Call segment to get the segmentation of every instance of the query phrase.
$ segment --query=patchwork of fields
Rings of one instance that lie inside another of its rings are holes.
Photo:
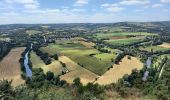
[[[21,72],[22,74],[19,61],[20,57],[21,59],[21,54],[25,49],[25,47],[20,47],[16,48],[13,48],[5,58],[4,56],[4,58],[0,63],[0,80],[4,79],[11,80],[12,80],[12,84],[13,86],[17,86],[24,83],[24,81],[21,77]]]
[[[46,47],[44,47],[40,48],[40,50],[47,53],[51,55],[57,54],[62,55],[64,55],[68,57],[74,61],[78,64],[87,69],[99,75],[101,75],[106,72],[108,68],[112,65],[111,59],[113,59],[115,58],[115,54],[110,54],[102,53],[99,51],[93,48],[88,48],[85,46],[79,43],[68,42],[66,43],[67,42],[60,44],[62,43],[51,44]],[[90,56],[91,54],[95,56]],[[103,58],[102,56],[103,54]]]

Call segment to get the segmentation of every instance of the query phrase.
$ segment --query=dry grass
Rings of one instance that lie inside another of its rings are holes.
[[[100,85],[112,84],[110,83],[115,83],[126,74],[131,74],[132,70],[135,69],[139,70],[143,68],[143,63],[140,62],[137,58],[133,57],[132,56],[130,61],[127,57],[127,56],[121,60],[123,61],[119,63],[121,64],[117,65],[118,64],[113,65],[113,68],[108,71],[99,78],[96,82],[96,83],[102,84]]]
[[[59,77],[63,80],[65,80],[69,83],[73,83],[73,80],[78,77],[80,78],[82,83],[85,84],[89,83],[90,82],[94,82],[95,80],[95,79],[99,76],[90,71],[78,65],[73,61],[67,57],[66,56],[62,56],[61,58],[60,56],[60,61],[61,61],[66,64],[67,68],[70,72],[64,75],[63,75]]]
[[[158,46],[165,48],[170,48],[170,43],[164,43]]]
[[[53,72],[55,75],[59,75],[62,71],[63,68],[59,61],[54,61],[49,65],[43,66],[41,67],[43,70],[45,74],[49,71]]]
[[[24,83],[24,81],[21,77],[21,73],[22,73],[20,69],[20,65],[19,60],[21,56],[21,54],[25,49],[25,47],[20,47],[12,49],[9,53],[0,63],[0,79],[2,79],[13,80],[12,84],[13,86],[17,86]]]
[[[88,48],[93,48],[94,45],[96,45],[92,42],[79,41],[79,43],[83,45]]]

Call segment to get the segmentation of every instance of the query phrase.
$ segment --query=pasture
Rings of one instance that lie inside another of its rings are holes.
[[[122,59],[122,60],[119,65],[115,64],[113,66],[113,68],[112,68],[104,74],[101,76],[99,78],[95,83],[97,83],[101,85],[107,85],[113,83],[115,83],[126,74],[130,75],[133,69],[141,70],[143,68],[143,64],[144,63],[140,62],[140,60],[134,57],[131,57],[131,59],[128,59],[127,55],[126,57]]]
[[[83,67],[99,75],[101,75],[108,70],[106,69],[109,68],[112,63],[111,60],[112,57],[114,60],[115,55],[113,54],[111,54],[111,56],[108,54],[104,54],[102,55],[107,55],[109,58],[106,59],[106,57],[103,61],[103,59],[98,59],[98,57],[89,56],[92,54],[102,54],[101,52],[93,48],[88,48],[85,46],[79,43],[73,42],[69,42],[68,44],[68,40],[67,42],[59,43],[59,42],[56,44],[51,44],[45,47],[40,48],[41,51],[48,53],[51,55],[57,54],[62,55],[64,55],[68,57],[72,60],[74,61]]]
[[[21,71],[19,60],[21,58],[21,54],[24,52],[25,48],[26,47],[19,47],[17,48],[13,48],[5,58],[4,56],[4,58],[0,63],[0,80],[4,79],[11,80],[12,80],[12,84],[13,86],[17,86],[21,84],[24,84],[24,81],[21,77],[22,72]]]

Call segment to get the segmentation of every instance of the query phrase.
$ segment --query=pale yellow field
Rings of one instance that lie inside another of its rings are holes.
[[[62,71],[62,66],[59,61],[53,60],[51,64],[47,65],[43,64],[45,63],[39,58],[41,57],[39,57],[33,52],[31,52],[31,61],[34,69],[35,68],[42,68],[45,74],[49,71],[53,72],[56,76],[57,75],[61,73]]]
[[[22,73],[20,69],[21,69],[20,66],[19,59],[21,58],[21,54],[25,49],[25,47],[20,47],[12,49],[9,53],[0,63],[0,80],[5,79],[9,80],[13,80],[12,82],[12,86],[17,86],[21,84],[24,84],[24,81],[21,77],[21,73]]]
[[[88,48],[92,48],[95,44],[91,42],[79,41],[79,43],[80,43],[86,47]]]
[[[170,43],[164,43],[158,46],[165,48],[170,48]]]
[[[99,76],[88,70],[78,65],[73,61],[67,57],[66,56],[62,56],[61,58],[60,56],[60,61],[61,61],[66,64],[67,68],[70,72],[65,74],[65,75],[60,76],[61,79],[64,80],[65,80],[69,83],[73,83],[73,80],[78,77],[79,77],[82,83],[85,84],[89,83],[90,82],[94,82],[97,77],[99,77]]]
[[[138,60],[137,58],[133,57],[132,56],[130,61],[127,57],[127,56],[121,60],[123,61],[118,64],[120,65],[115,64],[114,63],[113,68],[108,71],[100,77],[99,78],[95,83],[102,84],[100,85],[105,85],[113,83],[115,83],[126,74],[129,74],[127,75],[131,74],[132,70],[134,69],[141,70],[143,67],[143,63]]]

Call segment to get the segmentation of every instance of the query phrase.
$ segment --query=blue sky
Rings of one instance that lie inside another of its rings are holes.
[[[161,21],[170,20],[170,0],[0,0],[0,24],[7,24],[22,23],[26,23],[30,24],[35,23],[110,23],[114,22],[131,21]]]

